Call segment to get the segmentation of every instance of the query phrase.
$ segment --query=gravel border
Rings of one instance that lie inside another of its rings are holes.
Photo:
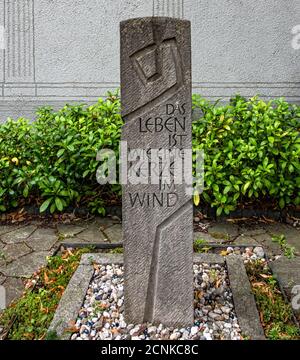
[[[71,279],[61,299],[53,320],[52,321],[48,331],[54,331],[60,339],[70,339],[72,334],[66,330],[76,321],[80,309],[85,299],[86,293],[94,273],[93,263],[103,265],[116,264],[123,265],[123,254],[92,254],[83,254],[78,268]],[[255,302],[254,296],[251,292],[250,285],[243,262],[242,257],[232,255],[225,258],[217,254],[202,254],[196,253],[194,256],[194,263],[223,264],[226,262],[227,266],[231,289],[233,296],[233,301],[237,309],[236,312],[241,329],[244,335],[248,336],[252,339],[264,339],[263,332]],[[240,292],[241,284],[248,284],[249,287],[247,291]],[[245,304],[251,304],[251,310],[246,311],[242,311],[242,303],[245,309]],[[233,261],[234,258],[239,258],[241,261]]]

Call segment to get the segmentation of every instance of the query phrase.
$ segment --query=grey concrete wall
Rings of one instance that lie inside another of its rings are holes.
[[[25,116],[32,118],[35,108],[44,104],[49,104],[57,108],[68,102],[94,102],[109,89],[119,88],[119,22],[127,18],[146,16],[170,16],[191,19],[192,25],[193,91],[212,99],[221,98],[226,99],[236,92],[249,96],[259,93],[262,97],[274,97],[285,96],[289,101],[300,102],[300,26],[300,0],[0,0],[0,30],[5,29],[5,46],[0,52],[0,122],[8,116],[16,117]]]

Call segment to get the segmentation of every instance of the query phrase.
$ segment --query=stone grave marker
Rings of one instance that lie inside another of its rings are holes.
[[[135,183],[128,180],[126,185],[123,177],[123,226],[125,277],[125,315],[127,323],[136,323],[151,322],[157,324],[162,323],[169,326],[191,326],[193,321],[193,215],[191,195],[187,193],[185,183],[178,184],[174,179],[174,162],[168,171],[172,182],[164,181],[164,171],[158,172],[158,181],[154,183]],[[122,115],[125,122],[122,135],[122,176],[128,174],[134,159],[138,161],[146,154],[141,151],[136,159],[129,157],[124,166],[124,160],[130,150],[141,149],[147,153],[146,160],[153,159],[151,150],[156,149],[177,150],[191,149],[191,30],[189,21],[162,17],[129,19],[121,23],[121,85]],[[147,179],[156,172],[146,164],[136,173],[142,178]],[[192,172],[192,162],[185,159],[185,174]]]

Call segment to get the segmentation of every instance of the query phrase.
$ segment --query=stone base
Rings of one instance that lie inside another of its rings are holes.
[[[239,324],[243,335],[253,339],[264,339],[264,334],[262,326],[260,323],[259,317],[254,298],[242,259],[238,256],[233,255],[225,257],[215,254],[194,254],[194,264],[202,264],[200,263],[227,265],[228,274],[236,312]],[[53,320],[48,331],[55,331],[58,337],[62,339],[70,339],[71,334],[66,331],[76,320],[81,307],[85,299],[86,293],[94,272],[94,268],[93,264],[106,265],[112,264],[123,265],[123,254],[95,254],[84,254],[81,259],[80,264],[77,270],[74,274],[60,302]]]

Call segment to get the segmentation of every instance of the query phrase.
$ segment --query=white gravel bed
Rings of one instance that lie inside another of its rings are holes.
[[[241,340],[241,336],[237,318],[234,311],[232,296],[225,266],[203,264],[194,266],[194,306],[195,322],[189,327],[180,329],[170,328],[161,324],[157,326],[150,324],[127,324],[124,319],[124,296],[123,267],[118,265],[96,266],[94,276],[89,288],[82,308],[76,322],[77,332],[72,335],[71,340],[146,340],[150,339],[157,340],[189,340],[205,340],[222,339]]]

